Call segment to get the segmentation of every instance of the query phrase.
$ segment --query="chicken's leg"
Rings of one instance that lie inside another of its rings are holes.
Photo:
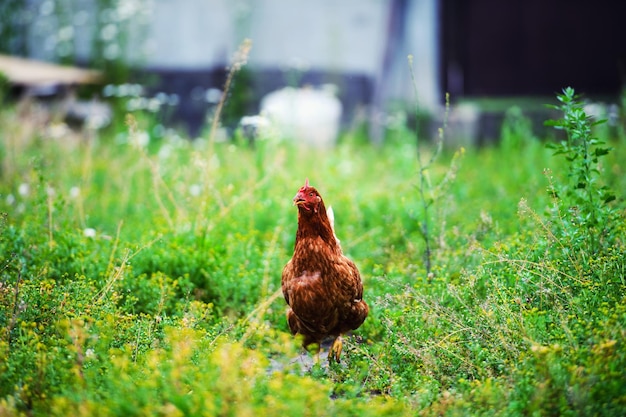
[[[339,335],[333,342],[330,348],[328,358],[329,362],[335,361],[337,363],[341,362],[340,361],[340,357],[343,345],[343,343],[341,335]]]

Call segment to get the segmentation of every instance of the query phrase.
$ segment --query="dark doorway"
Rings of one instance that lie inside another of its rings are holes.
[[[541,95],[552,95],[568,85],[588,95],[618,95],[626,79],[626,3],[609,0],[510,0],[442,0],[442,54],[441,71],[443,88],[454,97]]]

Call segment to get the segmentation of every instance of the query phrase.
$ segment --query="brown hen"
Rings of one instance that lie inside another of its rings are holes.
[[[341,335],[360,326],[368,315],[369,307],[362,298],[363,286],[359,271],[354,263],[343,254],[321,196],[315,188],[310,186],[307,178],[305,185],[300,188],[293,200],[298,209],[298,226],[293,256],[283,269],[282,278],[282,291],[288,305],[287,318],[290,329],[293,334],[300,334],[304,337],[303,346],[318,344],[318,348],[324,338],[332,337],[333,341],[329,353],[329,361],[339,361],[342,348]]]

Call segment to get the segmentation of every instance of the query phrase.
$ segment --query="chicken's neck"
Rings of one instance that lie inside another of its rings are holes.
[[[338,250],[338,245],[325,209],[324,205],[320,203],[317,212],[303,211],[306,209],[300,209],[298,212],[298,228],[296,236],[296,246],[302,239],[315,239],[320,238],[334,250]]]

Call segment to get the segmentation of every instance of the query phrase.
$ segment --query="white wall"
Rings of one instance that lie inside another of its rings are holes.
[[[243,38],[251,38],[253,43],[249,64],[251,68],[292,70],[303,71],[310,70],[365,74],[384,86],[381,99],[413,99],[413,89],[408,71],[407,54],[415,55],[415,71],[421,104],[431,108],[440,102],[437,63],[437,0],[408,0],[405,27],[405,39],[397,40],[392,68],[383,68],[382,63],[389,36],[390,0],[119,0],[117,11],[107,14],[110,23],[124,30],[130,28],[130,38],[118,47],[116,36],[111,40],[108,51],[115,52],[116,48],[134,63],[157,69],[182,70],[208,70],[227,66]],[[55,51],[51,46],[59,40],[59,34],[72,34],[76,53],[84,59],[88,54],[90,39],[107,34],[95,24],[93,0],[74,0],[71,17],[66,16],[63,23],[55,14],[61,0],[29,0],[27,7],[35,18],[30,30],[31,57],[53,59]],[[70,22],[76,24],[72,31],[63,30]]]
[[[175,69],[227,66],[240,41],[246,37],[252,39],[253,45],[248,63],[253,68],[274,68],[302,71],[309,69],[366,74],[378,79],[381,75],[383,55],[387,40],[390,8],[391,2],[387,0],[154,0],[153,18],[148,33],[153,47],[145,62],[148,66]],[[437,0],[410,0],[407,9],[405,33],[406,39],[400,42],[389,77],[385,82],[387,89],[383,94],[385,99],[414,100],[413,88],[408,70],[407,55],[414,54],[414,68],[421,105],[432,108],[440,102],[437,62]]]
[[[211,68],[217,65],[224,65],[228,62],[229,56],[236,48],[235,29],[233,15],[233,6],[235,2],[227,0],[153,0],[152,18],[147,33],[149,45],[145,60],[147,66],[172,69]]]
[[[371,74],[375,72],[381,59],[385,40],[386,23],[388,11],[386,0],[319,0],[315,1],[299,0],[261,0],[255,3],[252,14],[249,36],[254,43],[250,64],[268,67],[275,66],[284,67],[300,65],[306,68],[323,69]]]
[[[438,69],[438,33],[439,29],[438,12],[438,5],[436,0],[413,0],[409,2],[408,15],[406,23],[405,55],[397,58],[399,70],[393,74],[390,96],[413,100],[414,96],[408,69],[407,54],[413,54],[413,69],[417,83],[420,104],[432,109],[442,102]]]

